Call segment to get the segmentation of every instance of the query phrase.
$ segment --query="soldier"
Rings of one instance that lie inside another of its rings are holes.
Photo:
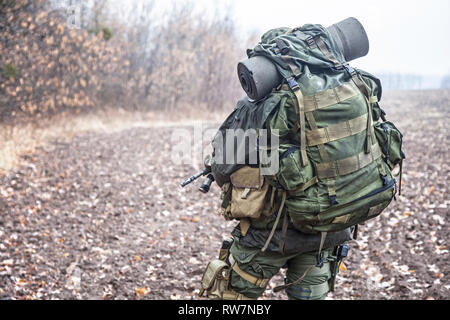
[[[283,268],[287,268],[285,283],[275,288],[275,292],[285,289],[289,299],[308,300],[324,299],[332,289],[342,260],[347,256],[348,248],[346,242],[356,237],[357,225],[377,216],[389,205],[397,190],[391,170],[397,165],[401,166],[404,155],[401,149],[402,135],[392,124],[385,121],[385,114],[378,104],[381,97],[381,84],[378,79],[363,71],[351,68],[347,62],[368,53],[368,40],[362,25],[353,17],[326,29],[319,25],[307,25],[295,29],[281,28],[272,30],[263,35],[260,44],[248,53],[250,59],[240,64],[238,70],[241,83],[248,96],[238,102],[237,107],[220,128],[213,142],[214,153],[205,165],[209,180],[207,188],[214,179],[222,189],[221,213],[226,219],[241,221],[232,232],[232,238],[224,241],[218,259],[210,262],[203,275],[200,296],[206,292],[210,299],[241,300],[256,299],[262,296],[270,280]],[[276,171],[265,170],[276,163]]]

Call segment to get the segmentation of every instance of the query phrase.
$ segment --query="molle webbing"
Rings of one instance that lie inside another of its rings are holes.
[[[305,133],[308,141],[308,146],[315,146],[320,145],[341,139],[360,133],[367,129],[367,113],[359,117],[323,128],[313,129],[312,131]]]
[[[360,93],[356,86],[353,82],[349,82],[335,88],[326,90],[311,96],[304,96],[304,111],[309,112],[321,109],[332,106],[356,96]]]
[[[371,150],[372,151],[368,154],[364,151],[359,154],[355,156],[340,160],[332,162],[324,163],[317,164],[317,174],[320,179],[332,178],[334,177],[346,175],[357,171],[367,166],[381,157],[382,153],[378,145],[379,144],[373,144]]]
[[[331,201],[333,205],[337,203],[336,199],[335,182],[333,178],[329,179],[327,179],[326,183],[330,200]],[[317,145],[321,159],[322,163],[326,163],[330,162],[330,160],[327,152],[325,148],[325,144],[322,143]],[[306,114],[306,118],[307,118],[310,126],[313,131],[316,132],[319,130],[316,121],[314,117],[313,112],[307,112]]]
[[[319,129],[315,120],[314,116],[312,112],[307,112],[306,115],[306,117],[310,126],[311,130],[317,130]],[[322,162],[330,162],[328,155],[328,153],[326,152],[324,144],[319,144],[318,147],[320,155]]]

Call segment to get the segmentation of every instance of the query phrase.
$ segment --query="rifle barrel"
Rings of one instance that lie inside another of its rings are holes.
[[[205,168],[205,169],[189,178],[181,183],[181,187],[184,187],[188,185],[196,180],[202,176],[203,176],[209,173],[209,170]]]

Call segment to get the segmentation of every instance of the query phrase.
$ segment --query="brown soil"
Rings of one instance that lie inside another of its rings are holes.
[[[217,213],[219,190],[215,186],[208,195],[197,192],[198,183],[183,189],[178,184],[196,171],[201,167],[176,165],[172,161],[172,144],[170,140],[174,127],[158,126],[151,128],[134,128],[105,133],[87,133],[67,139],[57,139],[52,143],[23,158],[23,165],[0,178],[0,299],[196,299],[202,272],[210,259],[217,256],[221,241],[228,236],[236,223],[224,221]],[[345,263],[347,270],[339,274],[335,292],[329,297],[335,299],[446,299],[450,297],[448,252],[449,225],[447,220],[449,201],[447,197],[448,163],[448,119],[450,104],[450,91],[387,93],[383,105],[389,117],[404,134],[406,159],[404,170],[403,194],[381,216],[361,227],[359,240],[350,242],[350,254]],[[274,294],[270,289],[283,281],[280,275],[271,281],[264,299],[286,299],[285,293]]]

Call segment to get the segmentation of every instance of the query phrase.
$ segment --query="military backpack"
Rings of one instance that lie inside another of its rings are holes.
[[[289,221],[301,232],[314,234],[340,231],[379,216],[392,201],[401,185],[401,174],[404,155],[402,148],[402,135],[393,123],[386,121],[386,115],[380,106],[382,88],[380,80],[367,72],[353,68],[346,62],[327,30],[319,25],[307,25],[294,29],[281,28],[269,31],[255,48],[248,50],[248,56],[264,56],[273,62],[284,79],[283,83],[265,98],[259,101],[252,101],[247,98],[240,100],[235,110],[222,125],[213,143],[214,153],[212,171],[217,182],[223,189],[222,212],[227,219],[250,220],[254,226],[267,226],[267,221],[271,221],[272,234],[278,228],[285,229]],[[276,148],[262,147],[258,138],[254,143],[246,141],[240,142],[249,145],[242,163],[227,163],[217,157],[229,152],[226,131],[235,129],[254,130],[258,134],[261,129],[266,129],[277,136],[279,143]],[[262,151],[271,156],[277,153],[279,171],[273,174],[261,176]],[[398,186],[393,171],[399,166],[400,182]],[[259,160],[255,163],[248,163],[253,152]],[[282,215],[285,219],[280,223]]]

